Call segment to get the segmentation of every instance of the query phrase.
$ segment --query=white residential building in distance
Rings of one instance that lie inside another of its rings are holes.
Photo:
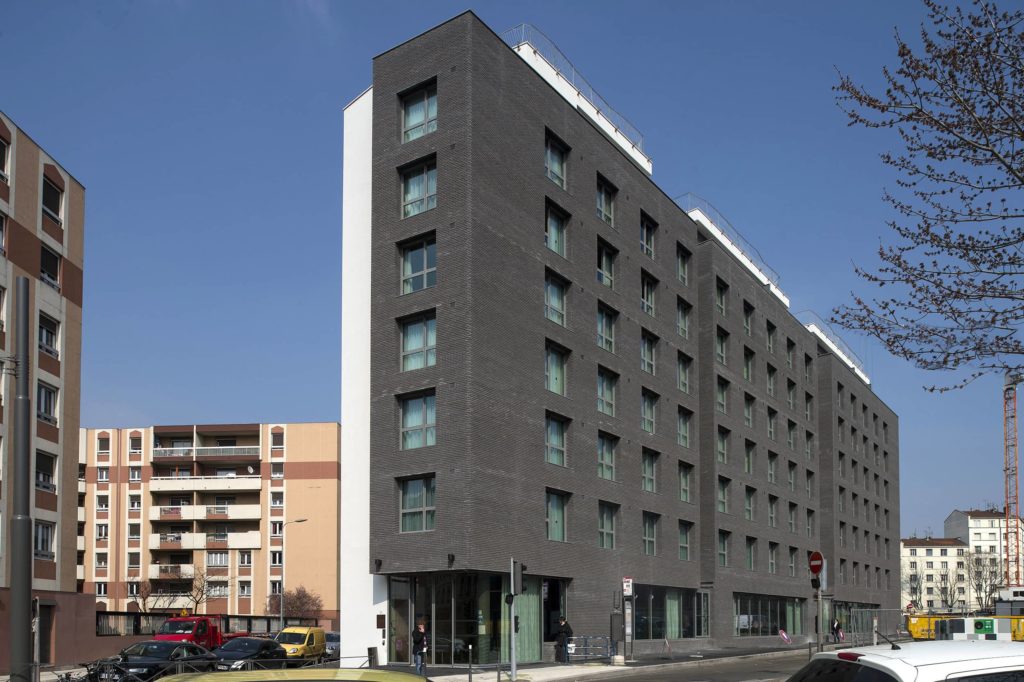
[[[902,605],[907,612],[943,612],[972,610],[972,601],[968,565],[968,544],[957,538],[919,538],[913,537],[900,539]]]
[[[996,559],[999,570],[1000,580],[1005,575],[1007,550],[1006,541],[1006,519],[1004,511],[996,509],[988,510],[955,510],[948,515],[944,523],[944,535],[948,538],[956,538],[967,544],[969,553],[977,555],[984,554],[989,559]],[[1018,534],[1018,557],[1024,556],[1024,547],[1021,536]],[[1024,521],[1019,528],[1024,532]],[[1019,575],[1024,576],[1024,570],[1020,570]]]

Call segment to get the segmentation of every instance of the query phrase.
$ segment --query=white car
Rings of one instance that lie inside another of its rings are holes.
[[[884,645],[854,648],[816,654],[809,663],[791,677],[788,682],[941,682],[953,681],[974,682],[1024,682],[1024,642],[974,640],[976,641],[936,641],[900,643],[895,645]]]

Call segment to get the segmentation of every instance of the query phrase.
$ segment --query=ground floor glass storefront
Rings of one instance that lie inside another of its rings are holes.
[[[803,634],[803,615],[805,600],[799,598],[761,595],[744,593],[734,593],[734,636],[776,636],[781,628],[791,636]]]
[[[634,588],[634,636],[636,640],[680,639],[686,638],[705,637],[710,636],[710,595],[706,592],[683,588],[637,584]]]
[[[389,581],[389,660],[394,663],[411,663],[410,648],[412,633],[420,622],[426,626],[430,644],[426,662],[435,665],[461,665],[505,662],[509,660],[510,607],[504,601],[509,589],[509,575],[485,573],[444,573],[391,577]],[[524,580],[525,592],[516,597],[515,606],[520,628],[516,636],[517,662],[534,662],[542,660],[543,642],[553,640],[559,615],[565,612],[565,580],[528,576]]]

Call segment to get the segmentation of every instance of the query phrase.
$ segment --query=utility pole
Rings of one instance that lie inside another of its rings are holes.
[[[11,520],[10,562],[11,566],[9,630],[10,682],[33,682],[32,615],[31,611],[32,593],[33,531],[30,505],[31,485],[29,439],[30,433],[29,352],[28,279],[20,275],[16,280],[16,313],[15,326],[16,350],[15,357],[16,393],[14,409],[13,458],[13,514]]]

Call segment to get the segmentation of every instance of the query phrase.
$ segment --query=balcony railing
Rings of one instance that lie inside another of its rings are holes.
[[[225,532],[213,532],[211,533],[206,533],[206,538],[207,542],[227,542],[229,533]]]
[[[260,448],[257,444],[256,446],[199,447],[195,449],[196,456],[200,457],[215,456],[221,457],[244,456],[248,457],[260,455]]]
[[[181,476],[175,477],[157,476],[150,479],[150,490],[156,492],[174,492],[195,490],[199,491],[208,490],[259,490],[261,485],[261,477],[257,475],[234,475],[232,476]]]
[[[195,448],[189,447],[173,447],[171,448],[153,448],[153,458],[168,457],[191,457]]]

